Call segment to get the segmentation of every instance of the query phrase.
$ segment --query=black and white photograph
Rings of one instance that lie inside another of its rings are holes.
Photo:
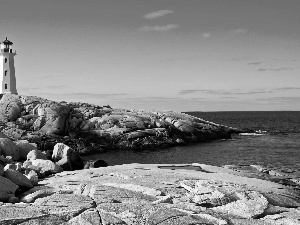
[[[0,217],[0,225],[197,225],[300,225],[300,0],[0,0]]]

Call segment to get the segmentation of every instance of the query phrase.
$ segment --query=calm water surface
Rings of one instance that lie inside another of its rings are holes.
[[[292,169],[296,171],[300,171],[300,112],[188,112],[192,115],[206,120],[225,125],[241,128],[248,128],[256,130],[262,135],[233,135],[231,140],[219,140],[207,143],[202,143],[165,149],[146,150],[140,151],[119,150],[92,156],[88,158],[99,158],[105,160],[109,165],[113,165],[131,163],[163,163],[192,163],[194,162],[215,165],[236,164],[256,164],[278,169]]]

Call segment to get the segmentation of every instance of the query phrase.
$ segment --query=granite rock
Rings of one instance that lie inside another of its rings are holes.
[[[32,184],[31,182],[27,177],[20,172],[15,170],[7,169],[4,173],[4,177],[8,179],[19,186],[28,187],[30,188],[34,186]]]
[[[38,183],[38,175],[34,170],[30,170],[29,172],[24,175],[29,179],[32,184],[33,185],[37,185]]]
[[[0,153],[5,156],[11,156],[14,161],[16,161],[20,159],[20,156],[19,149],[15,143],[9,139],[7,138],[0,138]]]
[[[232,132],[232,128],[212,123],[186,114],[167,111],[153,111],[121,109],[113,109],[108,106],[99,106],[91,104],[74,102],[69,103],[52,101],[34,96],[17,96],[8,94],[4,94],[0,103],[0,108],[4,110],[0,117],[0,121],[5,123],[0,128],[0,132],[15,140],[27,140],[39,144],[44,141],[32,138],[41,135],[44,137],[53,137],[53,135],[68,135],[72,139],[84,139],[89,142],[101,145],[105,149],[142,149],[164,147],[186,144],[191,142],[204,141],[222,138],[229,138]],[[10,117],[5,116],[4,109],[11,98],[12,100],[11,104],[15,104],[20,113],[12,113]],[[69,146],[75,150],[78,150],[72,146]],[[24,154],[22,147],[22,158]],[[29,149],[24,149],[25,152]]]
[[[18,188],[18,185],[17,185],[8,179],[4,177],[0,176],[0,203],[1,201],[3,202],[8,201],[9,198],[13,196],[14,196],[15,192]]]
[[[16,143],[16,144],[19,149],[20,159],[25,159],[27,158],[27,154],[32,150],[36,150],[37,148],[36,144],[34,143],[30,143],[26,140],[18,140],[14,142]]]
[[[0,101],[0,120],[7,122],[10,121],[15,121],[21,114],[21,103],[19,99],[18,95],[10,94],[4,94]]]
[[[270,181],[247,177],[243,172],[234,171],[224,168],[200,164],[178,165],[155,165],[131,164],[64,172],[39,181],[40,186],[36,186],[19,197],[23,203],[9,204],[0,204],[0,224],[87,224],[91,223],[114,224],[129,224],[133,225],[154,224],[208,224],[225,225],[234,224],[244,225],[298,224],[300,217],[299,207],[295,204],[299,201],[299,191]],[[281,200],[270,196],[271,192],[274,195],[287,196],[294,201],[293,205],[275,206],[271,204]],[[15,198],[12,192],[7,200]],[[225,197],[232,198],[228,202]]]
[[[62,143],[57,143],[54,147],[53,153],[52,156],[52,160],[55,162],[65,170],[74,170],[83,169],[84,167],[83,161],[81,159],[78,152],[74,150],[68,146]]]
[[[49,160],[37,159],[30,161],[32,162],[32,166],[38,167],[40,171],[40,172],[48,174],[53,174],[62,172],[63,170],[60,166]]]
[[[47,160],[47,156],[46,153],[36,149],[32,150],[27,154],[27,161],[34,161],[32,160],[40,159]]]

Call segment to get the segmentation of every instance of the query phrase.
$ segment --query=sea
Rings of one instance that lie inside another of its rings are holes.
[[[256,133],[248,133],[234,134],[231,139],[226,139],[218,140],[202,143],[192,144],[185,146],[180,146],[163,149],[139,150],[138,151],[128,150],[121,150],[111,151],[92,156],[94,158],[104,159],[109,165],[116,165],[132,163],[151,164],[177,164],[200,163],[219,166],[230,165],[260,165],[267,168],[282,171],[288,171],[296,175],[300,176],[300,111],[227,111],[225,112],[185,112],[185,113],[205,120],[224,125],[239,128],[254,129]]]

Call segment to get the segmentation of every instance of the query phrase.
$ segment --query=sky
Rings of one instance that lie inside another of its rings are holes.
[[[14,43],[13,49],[17,51],[15,58],[17,88],[19,95],[33,95],[43,97],[51,100],[72,102],[77,101],[110,106],[115,108],[186,111],[247,111],[300,110],[300,0],[84,0],[0,0],[0,41],[4,41],[6,37]]]

